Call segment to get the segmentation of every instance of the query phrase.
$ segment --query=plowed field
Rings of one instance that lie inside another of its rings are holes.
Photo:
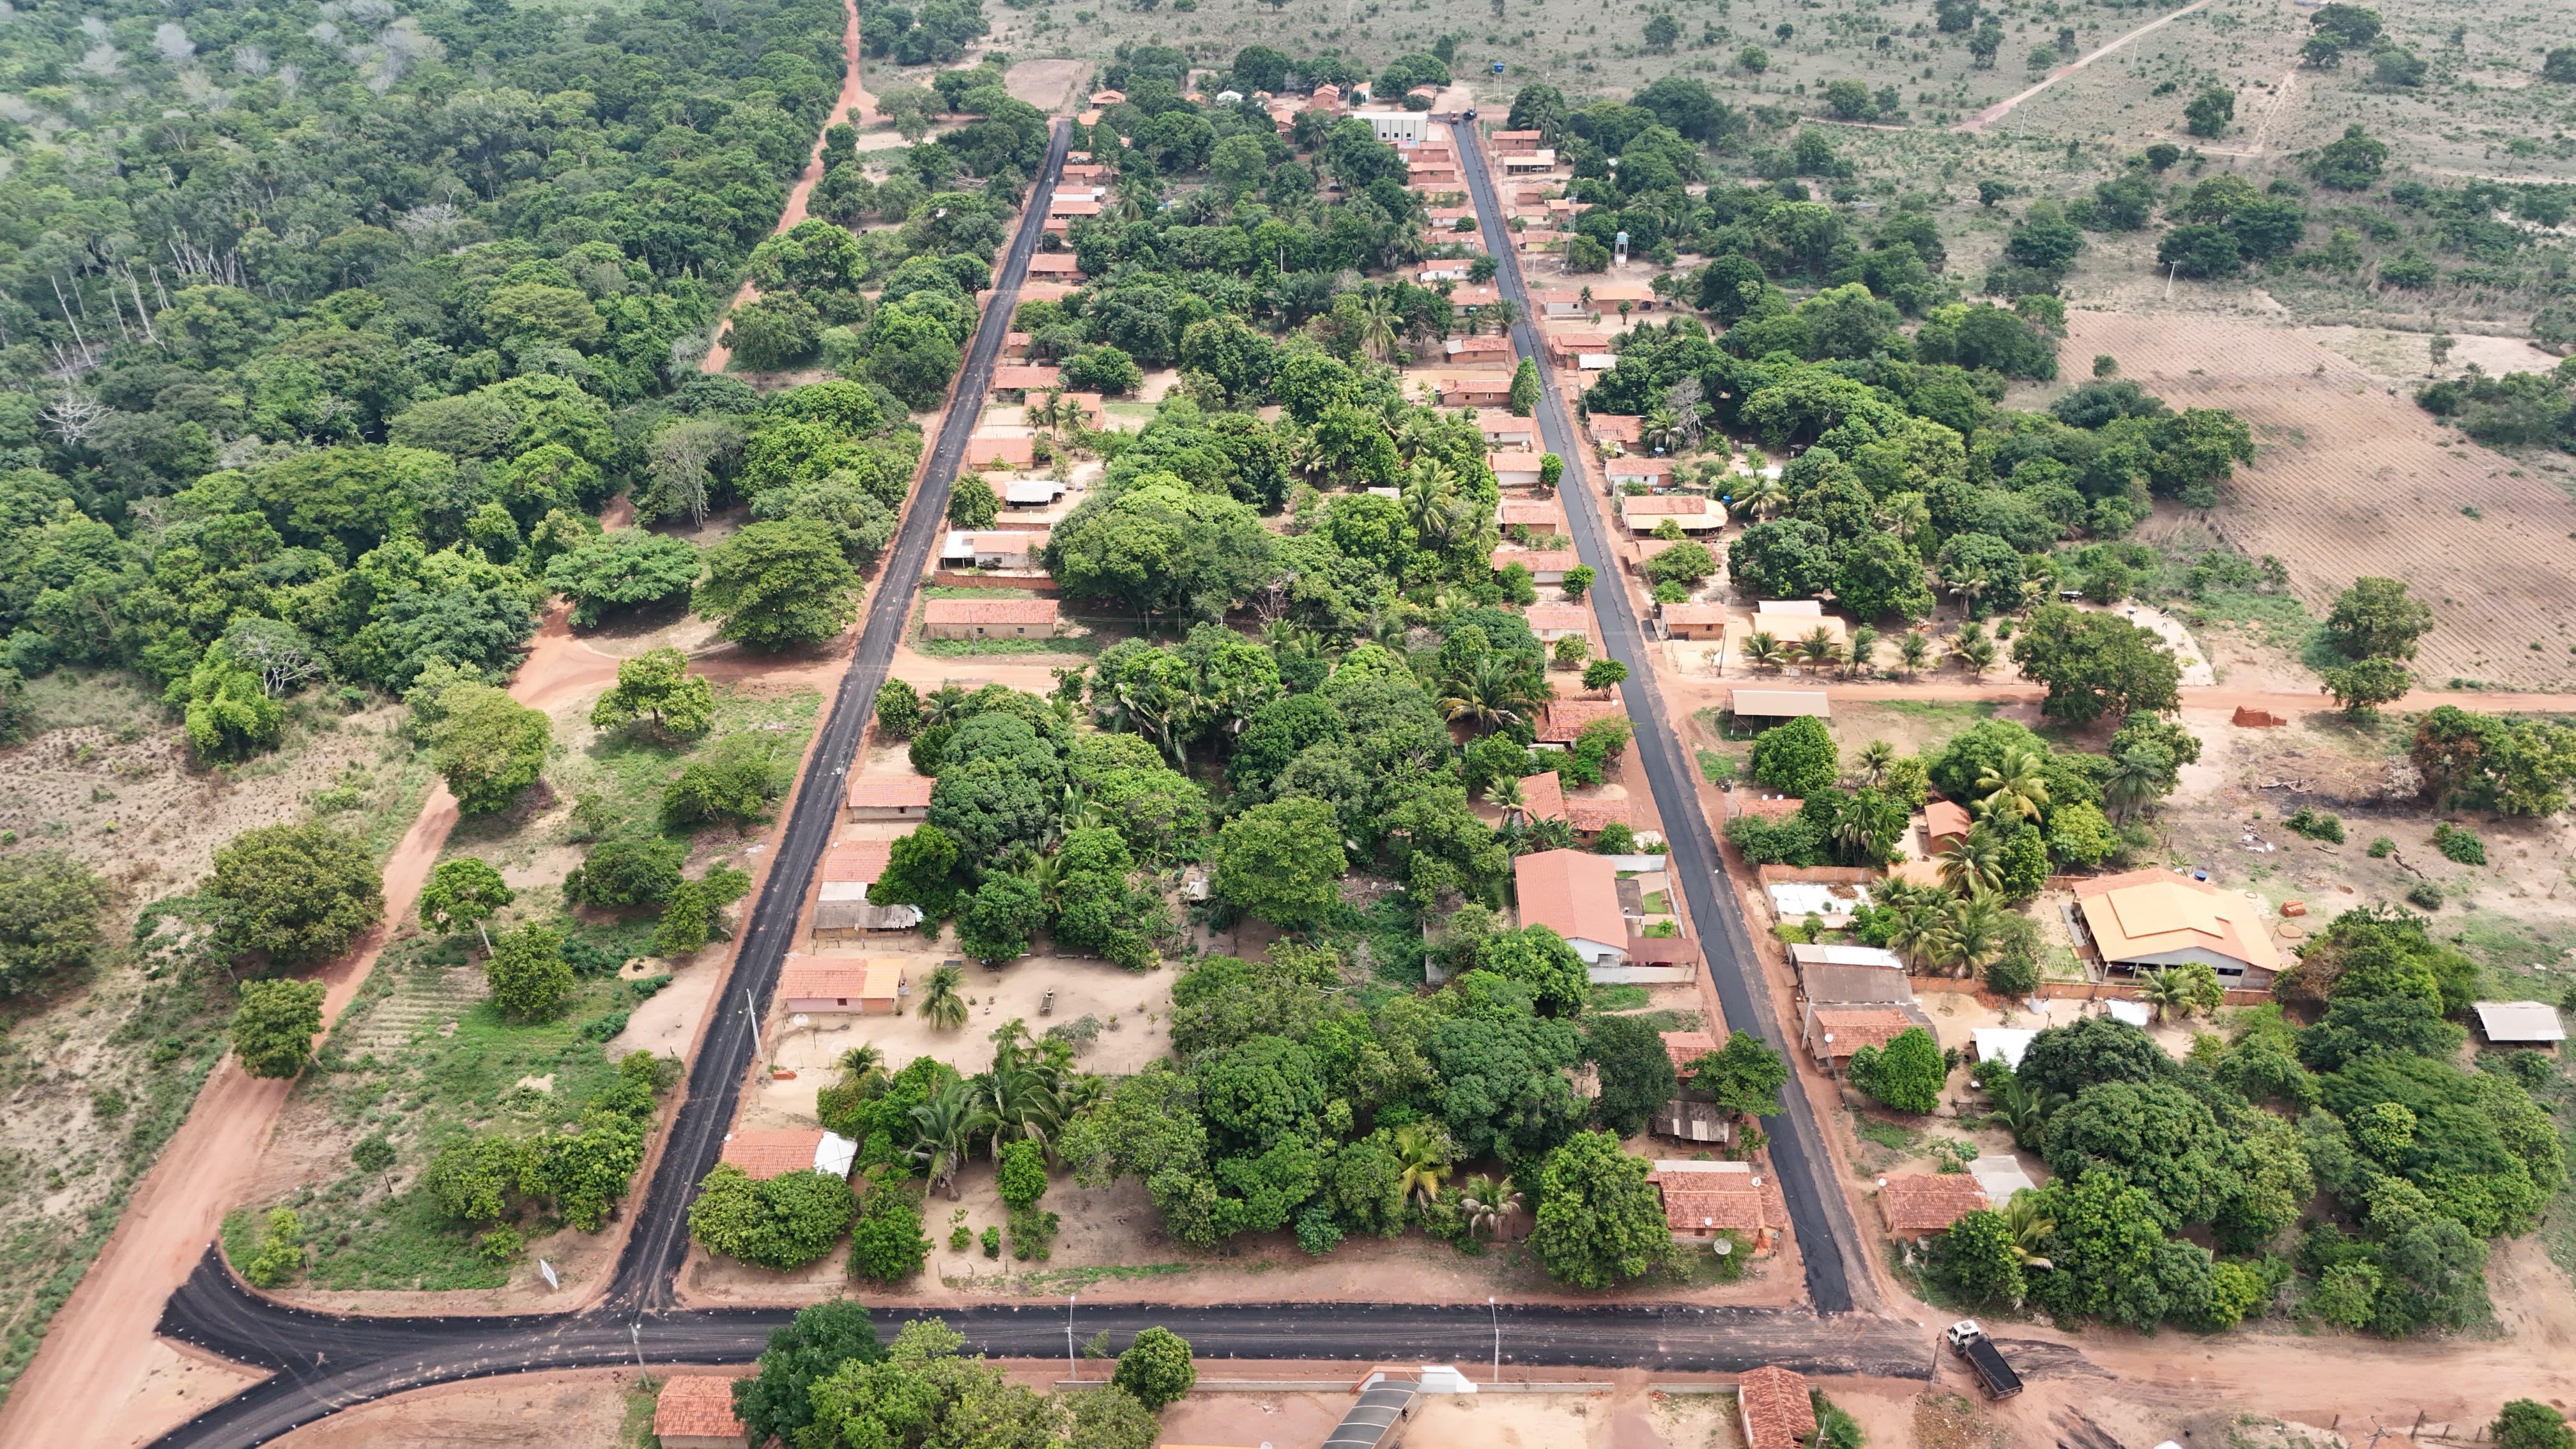
[[[2295,332],[2248,323],[2076,311],[2063,353],[2072,374],[2097,353],[2117,358],[2122,376],[2139,382],[2175,407],[2225,407],[2247,418],[2261,452],[2224,490],[2214,525],[2249,555],[2274,554],[2288,567],[2296,595],[2320,614],[2357,575],[2402,577],[2435,608],[2437,623],[2415,662],[2420,679],[2436,687],[2456,678],[2528,688],[2565,687],[2576,671],[2576,502],[2542,475],[2441,429],[2411,401],[2412,383],[2378,376]]]

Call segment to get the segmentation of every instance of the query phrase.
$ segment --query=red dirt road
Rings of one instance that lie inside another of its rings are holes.
[[[862,76],[859,19],[854,0],[845,0],[847,18],[844,42],[846,65],[842,94],[816,138],[808,164],[792,188],[775,232],[782,233],[807,219],[809,199],[824,170],[823,159],[828,128],[855,110],[861,113],[860,125],[876,116],[872,95],[865,90]],[[721,340],[722,326],[702,363],[702,371],[711,375],[723,372],[730,363],[730,349]],[[757,298],[757,291],[747,280],[727,305],[727,315]]]

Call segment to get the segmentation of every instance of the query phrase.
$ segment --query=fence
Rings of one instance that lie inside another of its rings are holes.
[[[2040,983],[2031,995],[2048,999],[2097,1000],[2143,1000],[2143,985],[2132,981],[2081,982],[2049,980]],[[1909,980],[1918,993],[1976,994],[1986,989],[1974,978],[1913,976]],[[2264,1005],[2275,999],[2268,990],[2227,989],[2223,993],[2223,1005],[2233,1007]]]

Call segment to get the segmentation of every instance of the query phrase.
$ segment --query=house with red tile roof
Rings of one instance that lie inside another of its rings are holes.
[[[1660,1193],[1672,1242],[1687,1247],[1712,1248],[1721,1234],[1731,1232],[1749,1241],[1755,1252],[1768,1252],[1788,1225],[1785,1199],[1777,1185],[1751,1163],[1727,1161],[1655,1160],[1647,1179]]]
[[[971,471],[994,469],[1025,469],[1033,467],[1035,462],[1034,439],[1026,435],[996,435],[976,434],[968,439],[964,465]]]
[[[1543,708],[1536,730],[1536,744],[1542,747],[1551,746],[1570,747],[1584,726],[1605,718],[1626,718],[1623,706],[1615,699],[1577,699],[1552,701]]]
[[[1559,774],[1553,770],[1523,777],[1519,782],[1522,804],[1506,810],[1507,816],[1516,816],[1525,822],[1566,818],[1566,807]]]
[[[821,957],[791,953],[783,964],[775,993],[785,1011],[816,1015],[894,1015],[908,986],[908,974],[900,958]]]
[[[996,400],[1006,393],[1024,393],[1061,387],[1061,370],[1056,366],[1035,364],[996,365],[992,376],[991,391]]]
[[[934,778],[906,771],[852,776],[845,804],[852,821],[881,820],[919,820],[925,815],[935,783]]]
[[[818,1128],[804,1129],[735,1131],[723,1143],[721,1162],[737,1167],[755,1179],[767,1179],[793,1172],[816,1171],[846,1178],[855,1159],[857,1144],[848,1138]]]
[[[1569,820],[1577,836],[1595,836],[1611,824],[1628,825],[1632,823],[1629,801],[1623,797],[1589,795],[1570,798],[1567,803]]]
[[[1504,529],[1522,527],[1549,534],[1563,534],[1566,530],[1566,517],[1562,504],[1553,497],[1519,499],[1505,498],[1497,503],[1497,522]]]
[[[1831,1071],[1839,1071],[1862,1046],[1884,1047],[1897,1036],[1917,1026],[1932,1032],[1932,1023],[1914,1002],[1846,1005],[1822,1004],[1809,1000],[1803,1015],[1801,1036],[1815,1062]]]
[[[1974,1176],[1963,1173],[1895,1173],[1880,1179],[1877,1203],[1889,1236],[1917,1243],[1946,1232],[1965,1214],[1991,1207],[1987,1194]]]
[[[1445,376],[1434,381],[1433,390],[1438,401],[1445,406],[1499,407],[1508,405],[1511,377],[1506,374]]]
[[[711,1374],[678,1374],[666,1379],[656,1399],[652,1433],[666,1449],[746,1449],[748,1429],[734,1414],[732,1392],[735,1376]]]
[[[1792,1370],[1767,1365],[1746,1372],[1739,1381],[1738,1394],[1740,1426],[1748,1449],[1795,1449],[1818,1429],[1807,1379]]]
[[[1534,604],[1524,610],[1525,620],[1535,636],[1542,642],[1549,643],[1564,637],[1579,637],[1590,641],[1594,637],[1593,618],[1589,608],[1580,604]]]
[[[924,635],[936,639],[1018,638],[1052,638],[1059,630],[1059,607],[1055,600],[1038,598],[933,598],[925,604]]]
[[[1626,959],[1627,923],[1618,901],[1616,867],[1607,857],[1570,850],[1553,850],[1517,856],[1514,866],[1520,925],[1545,925],[1564,938],[1589,965],[1617,965]]]
[[[1516,564],[1528,569],[1535,583],[1543,585],[1562,584],[1567,572],[1582,565],[1579,555],[1572,549],[1551,550],[1497,549],[1491,556],[1493,567],[1497,572]]]

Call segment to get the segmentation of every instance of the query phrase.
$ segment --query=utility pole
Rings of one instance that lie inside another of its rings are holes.
[[[746,986],[743,993],[746,1013],[754,1039],[756,1058],[765,1058],[765,1051],[761,1042],[760,1027],[757,1012],[753,1005],[751,994]]]
[[[650,1376],[640,1345],[640,1320],[630,1323],[630,1334],[638,1364],[640,1377],[646,1386],[650,1386]]]
[[[1499,1322],[1497,1297],[1489,1295],[1489,1313],[1492,1317],[1493,1329],[1493,1359],[1492,1382],[1499,1384]]]
[[[1079,1382],[1079,1377],[1075,1354],[1074,1323],[1074,1309],[1079,1293],[1068,1293],[1067,1341],[1068,1361],[1068,1380]]]

